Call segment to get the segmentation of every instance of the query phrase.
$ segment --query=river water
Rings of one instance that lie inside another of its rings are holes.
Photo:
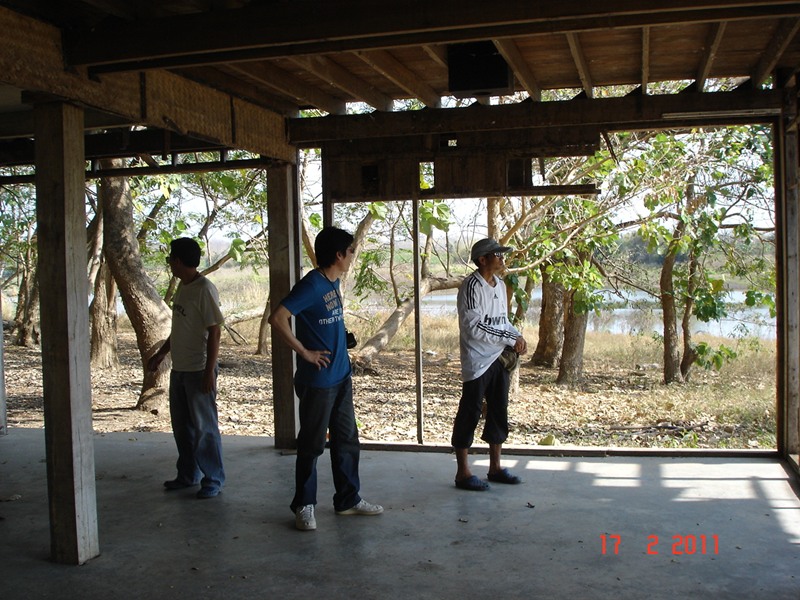
[[[661,308],[643,293],[630,293],[624,299],[609,291],[604,294],[608,301],[617,305],[626,301],[628,306],[609,308],[590,314],[589,330],[594,331],[634,335],[656,333],[661,334],[663,330]],[[718,337],[737,338],[753,337],[768,340],[776,340],[776,321],[766,308],[743,307],[745,292],[731,291],[727,299],[730,304],[727,316],[719,321],[705,323],[692,319],[693,333],[707,333]],[[456,293],[449,291],[432,293],[422,299],[421,308],[423,313],[435,315],[456,314]],[[541,291],[537,289],[533,299],[533,305],[525,316],[530,323],[538,323],[541,297]]]

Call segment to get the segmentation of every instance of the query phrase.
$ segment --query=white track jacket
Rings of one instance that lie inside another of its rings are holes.
[[[466,382],[476,379],[482,375],[499,356],[506,346],[513,346],[520,333],[507,319],[507,301],[505,285],[501,279],[494,275],[494,286],[489,285],[476,269],[460,286],[457,298],[457,307],[459,318],[460,350],[462,381]]]

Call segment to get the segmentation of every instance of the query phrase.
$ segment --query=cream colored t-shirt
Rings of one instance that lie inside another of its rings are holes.
[[[179,287],[173,299],[170,345],[173,370],[187,372],[204,371],[206,364],[208,328],[214,325],[220,325],[224,322],[217,289],[206,277],[200,276],[194,281]]]

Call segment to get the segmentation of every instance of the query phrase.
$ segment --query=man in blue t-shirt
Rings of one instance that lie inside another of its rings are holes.
[[[304,276],[271,314],[269,322],[285,343],[297,353],[298,359],[294,383],[299,402],[300,429],[297,440],[296,491],[290,507],[295,515],[295,526],[301,530],[316,530],[315,510],[317,491],[316,459],[323,453],[328,431],[330,435],[331,464],[335,489],[334,508],[338,515],[376,515],[383,512],[383,507],[365,501],[359,496],[360,484],[358,470],[360,446],[353,408],[351,369],[348,353],[339,283],[339,277],[349,269],[353,258],[353,236],[345,230],[326,226],[315,239],[315,252],[318,267]],[[296,324],[293,333],[290,320],[294,315]]]

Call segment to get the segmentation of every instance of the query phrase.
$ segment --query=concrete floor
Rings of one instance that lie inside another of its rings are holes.
[[[613,599],[711,598],[800,599],[800,502],[787,472],[776,460],[741,458],[599,457],[594,458],[509,456],[504,463],[526,479],[522,486],[494,485],[488,493],[465,492],[453,488],[454,458],[451,454],[368,450],[362,453],[362,496],[387,508],[379,517],[335,516],[331,504],[332,488],[327,451],[321,461],[317,532],[296,532],[288,506],[292,493],[294,457],[276,452],[270,438],[224,437],[224,450],[228,480],[224,494],[213,500],[197,501],[192,490],[164,493],[161,481],[172,477],[175,452],[170,434],[127,433],[96,436],[95,454],[101,555],[78,568],[49,562],[49,528],[43,431],[13,428],[0,442],[0,578],[0,597],[4,600],[37,598],[124,599],[196,598],[455,599],[487,598]],[[482,454],[473,458],[476,475],[485,476],[487,458]],[[684,545],[673,548],[674,536],[684,536]],[[602,550],[602,535],[607,536],[606,554]]]

